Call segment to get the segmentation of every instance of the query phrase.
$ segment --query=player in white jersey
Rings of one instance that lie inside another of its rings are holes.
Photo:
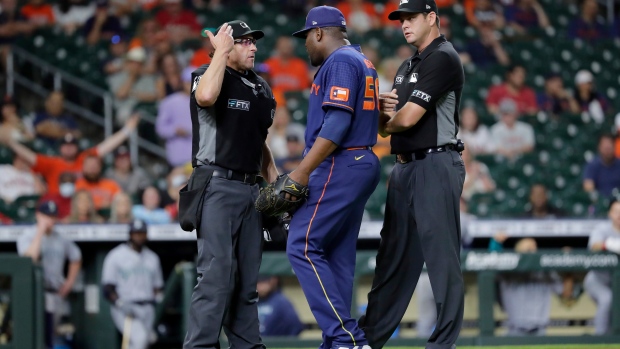
[[[156,338],[153,328],[156,301],[160,299],[163,286],[163,280],[160,261],[159,257],[151,250],[145,246],[147,239],[147,227],[143,221],[137,220],[130,224],[129,241],[118,246],[109,252],[104,261],[102,276],[102,283],[105,296],[113,306],[111,310],[112,318],[118,330],[122,333],[124,337],[129,336],[129,349],[146,349]]]
[[[17,249],[20,256],[29,257],[36,263],[42,266],[43,270],[45,297],[45,342],[47,348],[54,346],[55,330],[62,316],[69,314],[69,304],[65,299],[72,289],[81,267],[81,252],[76,244],[60,236],[54,229],[58,209],[56,204],[51,201],[45,201],[38,206],[36,216],[36,229],[25,233],[17,239]],[[67,276],[64,275],[64,267],[68,259],[69,263]]]
[[[611,276],[609,271],[599,271],[591,270],[586,276],[584,280],[584,286],[585,290],[597,304],[597,311],[594,320],[595,333],[599,335],[605,334],[609,331],[613,296],[611,286]],[[596,252],[601,251],[607,251],[620,254],[620,201],[614,199],[610,204],[608,214],[610,221],[597,226],[591,233],[588,244],[589,249]]]

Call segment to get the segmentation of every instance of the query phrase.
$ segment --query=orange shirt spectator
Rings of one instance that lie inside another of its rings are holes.
[[[44,2],[40,0],[35,0],[27,4],[22,7],[20,12],[23,17],[29,22],[34,23],[38,25],[50,25],[54,23],[54,15],[52,5],[43,3]]]
[[[96,182],[90,182],[83,178],[80,178],[76,183],[76,191],[81,190],[86,190],[92,195],[96,211],[103,208],[109,208],[111,203],[114,196],[121,191],[120,186],[114,181],[109,179],[103,178],[100,179]]]
[[[269,73],[271,80],[270,85],[274,91],[279,91],[283,92],[292,91],[299,91],[310,87],[311,82],[309,76],[309,70],[306,61],[294,56],[294,49],[292,40],[288,37],[279,37],[276,44],[275,54],[265,62],[269,69]]]
[[[69,172],[77,174],[81,172],[84,160],[88,155],[99,156],[97,148],[92,148],[79,153],[74,160],[70,160],[70,158],[54,156],[48,156],[40,154],[36,154],[36,160],[32,170],[37,173],[41,174],[47,184],[49,194],[59,194],[59,177],[65,172]],[[65,140],[61,148],[69,144],[66,140]],[[75,147],[77,150],[77,143]]]
[[[349,0],[338,3],[336,6],[342,13],[347,23],[347,29],[360,33],[364,33],[371,29],[378,28],[380,23],[380,19],[375,9],[375,5],[371,2],[367,2],[362,0]]]

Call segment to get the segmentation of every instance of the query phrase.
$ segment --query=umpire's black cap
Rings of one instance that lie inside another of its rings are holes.
[[[139,219],[136,219],[130,223],[129,226],[129,233],[147,233],[147,224],[143,221]]]
[[[256,40],[260,39],[264,37],[264,32],[257,30],[252,30],[245,22],[238,20],[232,20],[234,21],[225,22],[233,28],[233,35],[232,33],[233,38],[238,38],[243,36],[250,35]],[[205,31],[211,28],[206,28],[202,30],[201,36],[208,37]],[[213,33],[213,36],[217,34],[222,26],[221,24]]]
[[[391,12],[387,17],[391,20],[399,20],[401,13],[427,13],[434,12],[439,15],[437,6],[434,0],[400,0],[399,6],[397,10]]]

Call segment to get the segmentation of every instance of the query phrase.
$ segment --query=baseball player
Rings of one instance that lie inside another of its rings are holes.
[[[129,241],[116,247],[109,252],[104,261],[102,275],[102,281],[104,295],[113,306],[111,310],[111,316],[118,330],[123,333],[124,341],[128,340],[130,349],[146,349],[155,338],[155,334],[152,329],[155,313],[154,304],[162,298],[163,279],[159,257],[145,245],[147,238],[147,226],[143,221],[135,220],[129,226]]]
[[[305,141],[307,146],[302,162],[289,176],[293,180],[309,187],[308,201],[294,213],[290,225],[287,246],[287,255],[298,278],[313,313],[323,333],[323,348],[362,348],[367,342],[364,334],[351,314],[354,270],[356,255],[356,243],[366,202],[379,182],[380,164],[370,147],[375,144],[378,125],[378,80],[376,71],[372,64],[361,52],[359,46],[348,44],[345,18],[338,9],[326,6],[312,8],[307,16],[304,29],[293,34],[297,37],[304,38],[311,64],[319,68],[311,88]]]
[[[17,248],[19,256],[30,257],[36,263],[40,264],[43,268],[45,295],[45,338],[46,348],[53,347],[55,329],[62,316],[69,314],[69,304],[65,299],[72,289],[81,268],[81,251],[76,244],[62,237],[54,230],[58,209],[56,204],[52,201],[42,201],[37,209],[36,218],[36,230],[28,232],[19,237],[17,241]],[[67,277],[63,274],[66,260],[69,262]]]
[[[584,280],[584,289],[590,295],[597,305],[597,310],[594,320],[595,333],[599,335],[603,335],[608,333],[610,325],[611,311],[613,295],[611,287],[611,276],[609,271],[589,271]],[[588,244],[589,249],[596,252],[601,251],[607,251],[620,254],[620,201],[615,197],[610,204],[608,214],[610,221],[599,226],[591,233]]]

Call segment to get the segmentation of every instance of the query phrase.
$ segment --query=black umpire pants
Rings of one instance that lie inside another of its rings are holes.
[[[464,304],[464,286],[460,265],[460,216],[459,205],[465,174],[463,162],[457,151],[447,150],[446,152],[429,154],[405,164],[396,163],[390,178],[385,214],[372,289],[368,295],[367,314],[360,319],[360,326],[365,332],[370,346],[374,349],[381,349],[399,324],[409,304],[425,262],[433,291],[437,309],[437,324],[426,345],[426,349],[452,349],[459,334],[462,323]]]
[[[237,349],[265,349],[260,337],[257,306],[258,296],[256,288],[261,260],[262,244],[263,242],[261,216],[254,206],[259,190],[258,185],[251,185],[238,181],[213,177],[207,187],[202,212],[202,218],[197,238],[198,255],[197,264],[198,282],[193,291],[189,317],[188,329],[183,348],[187,349],[220,348],[219,339],[222,326],[229,340],[230,348]]]

